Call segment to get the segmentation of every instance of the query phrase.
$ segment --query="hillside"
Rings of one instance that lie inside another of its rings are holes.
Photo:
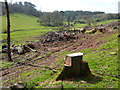
[[[11,25],[11,40],[13,44],[13,42],[17,43],[20,42],[18,43],[22,42],[20,43],[25,43],[25,39],[26,41],[29,40],[30,40],[31,36],[32,36],[36,37],[35,36],[43,34],[49,31],[51,31],[52,27],[46,27],[39,25],[41,24],[36,21],[40,18],[38,18],[33,16],[29,16],[24,14],[12,14],[10,15]],[[5,32],[6,30],[6,18],[4,15],[3,17],[0,17],[1,18],[2,18],[2,32]],[[6,39],[6,33],[2,33],[2,39]]]
[[[19,56],[19,55],[13,57],[15,63],[6,62],[5,57],[4,59],[2,67],[7,69],[3,69],[3,86],[5,87],[9,85],[12,85],[17,82],[22,82],[28,88],[33,88],[31,87],[38,88],[49,88],[53,87],[57,88],[61,88],[61,84],[65,88],[118,88],[118,79],[119,81],[118,70],[117,55],[112,54],[109,52],[117,52],[117,43],[116,32],[112,31],[114,32],[109,32],[102,35],[93,35],[95,36],[86,35],[80,36],[76,41],[66,42],[57,43],[57,47],[56,48],[56,43],[50,44],[46,44],[40,45],[39,43],[36,47],[38,53],[27,53],[24,55]],[[92,78],[77,78],[64,81],[55,81],[56,78],[60,73],[62,71],[64,59],[66,55],[67,54],[72,53],[75,52],[82,52],[84,53],[83,60],[88,61],[91,70],[93,75],[96,75]],[[52,71],[56,71],[55,73]],[[25,60],[25,63],[21,63],[24,62]]]
[[[8,62],[5,54],[3,57],[3,61],[1,65],[3,74],[2,72],[3,85],[4,87],[11,86],[15,83],[22,83],[27,88],[118,88],[118,83],[119,79],[118,70],[119,72],[117,57],[118,54],[117,31],[115,28],[114,30],[110,30],[102,34],[103,33],[89,34],[78,34],[78,38],[74,40],[68,41],[64,41],[51,43],[47,43],[43,44],[39,42],[35,42],[35,49],[37,50],[36,54],[35,52],[31,52],[20,55],[13,54],[12,59],[13,57],[14,62]],[[89,77],[73,78],[63,81],[57,81],[55,80],[58,75],[59,75],[63,68],[64,63],[64,59],[67,54],[73,53],[75,52],[80,52],[84,53],[83,60],[88,61],[90,69],[91,69],[92,73],[94,76],[90,78]]]
[[[2,63],[0,63],[2,74],[1,73],[2,80],[2,84],[4,88],[11,86],[16,83],[21,83],[23,84],[25,88],[118,88],[118,83],[120,78],[118,74],[119,69],[118,66],[118,62],[117,58],[118,54],[118,43],[119,45],[117,31],[118,29],[117,22],[113,23],[109,23],[111,22],[118,21],[116,20],[109,20],[102,22],[97,23],[98,27],[100,27],[100,30],[97,29],[97,31],[93,33],[85,33],[88,32],[95,30],[95,27],[89,28],[91,29],[83,33],[80,32],[81,27],[85,26],[85,24],[81,24],[73,25],[74,29],[80,29],[78,30],[71,30],[68,38],[67,36],[69,35],[61,33],[63,37],[61,41],[53,40],[55,42],[51,42],[43,43],[40,40],[41,37],[46,38],[42,35],[50,31],[57,31],[56,27],[48,27],[42,26],[38,23],[35,21],[39,19],[38,18],[31,16],[30,16],[23,14],[12,14],[11,17],[11,44],[15,43],[15,45],[22,44],[28,44],[26,43],[32,42],[35,48],[36,52],[32,51],[27,52],[23,54],[18,55],[20,54],[12,52],[12,58],[14,62],[8,62],[6,53],[3,53],[1,58],[0,59],[2,59]],[[67,79],[64,81],[56,81],[56,77],[59,75],[63,68],[64,64],[64,59],[66,55],[71,53],[75,53],[76,52],[80,52],[84,53],[83,60],[88,62],[91,71],[93,75],[92,77],[87,77],[73,78]],[[47,34],[45,35],[50,41],[50,37],[54,37],[55,39],[61,35],[57,32],[58,33],[54,35],[52,36]],[[6,33],[1,33],[3,37],[2,39],[6,39]],[[69,39],[72,35],[76,37],[73,39]],[[102,28],[104,28],[104,32],[100,32],[101,28],[103,30]],[[101,24],[106,24],[102,26],[98,26]],[[3,17],[3,21],[5,21],[5,17]],[[5,22],[3,22],[3,27],[5,24]],[[64,37],[66,37],[64,42],[64,40]]]
[[[12,14],[10,15],[11,25],[11,43],[26,43],[26,41],[29,41],[33,39],[34,37],[34,41],[39,39],[36,38],[38,37],[36,36],[41,35],[54,29],[55,28],[57,27],[46,27],[39,25],[41,24],[36,21],[40,18],[38,18],[33,16],[31,16],[24,14]],[[0,15],[0,18],[2,18],[2,32],[5,32],[6,30],[6,17],[4,16],[1,17]],[[115,20],[107,20],[103,22],[98,22],[97,25],[111,23],[109,22],[117,21],[117,19],[113,19]],[[74,27],[82,27],[86,26],[86,24],[75,24]],[[2,37],[0,40],[2,40],[6,39],[6,33],[1,33]]]
[[[23,14],[11,14],[10,17],[11,23],[10,21],[11,25],[11,31],[18,30],[27,29],[31,29],[35,28],[39,26],[39,23],[37,23],[38,18],[34,17],[35,16],[30,16]],[[6,16],[3,16],[2,19],[2,25],[4,31],[6,28]]]

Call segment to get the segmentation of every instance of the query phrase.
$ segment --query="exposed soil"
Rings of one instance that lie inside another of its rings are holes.
[[[24,61],[20,63],[20,62],[17,63],[12,66],[12,67],[1,70],[2,74],[1,76],[4,83],[4,80],[10,80],[3,86],[6,87],[13,84],[13,83],[8,82],[11,80],[17,79],[15,78],[19,77],[20,73],[24,72],[25,71],[30,71],[38,68],[39,67],[43,66],[44,65],[50,66],[55,63],[54,62],[60,58],[62,58],[61,56],[57,56],[61,53],[65,51],[70,51],[71,53],[73,52],[77,52],[83,49],[88,48],[96,48],[100,46],[100,45],[105,43],[106,41],[107,43],[107,40],[105,41],[98,40],[103,37],[107,37],[113,35],[115,33],[117,33],[117,30],[112,30],[114,31],[107,31],[106,33],[102,34],[79,34],[77,37],[79,38],[69,41],[58,41],[53,43],[49,43],[41,44],[40,42],[36,42],[34,43],[35,45],[35,49],[37,50],[36,54],[35,52],[30,52],[23,55],[16,55],[16,54],[12,56],[12,57],[14,61],[24,59]],[[7,60],[7,59],[6,55],[3,55],[2,58],[2,60]],[[57,66],[52,68],[55,68],[60,66],[55,65]],[[24,80],[27,80],[31,77],[29,77]]]

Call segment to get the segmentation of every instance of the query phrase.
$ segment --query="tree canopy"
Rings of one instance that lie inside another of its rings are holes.
[[[40,18],[40,23],[45,26],[58,26],[63,24],[63,16],[60,12],[56,11],[55,11],[51,13],[47,13],[49,12],[43,14]]]
[[[35,5],[29,2],[23,2],[25,3],[19,2],[15,2],[17,3],[9,3],[10,12],[11,14],[14,13],[24,13],[28,15],[32,15],[38,17],[40,17],[40,21],[39,19],[41,25],[48,26],[58,26],[63,24],[63,21],[67,22],[71,22],[83,24],[87,22],[88,23],[90,23],[92,19],[94,22],[99,22],[101,21],[113,19],[118,19],[118,17],[119,19],[118,14],[111,14],[113,13],[106,14],[105,12],[99,11],[93,11],[95,12],[89,11],[84,11],[80,10],[74,11],[70,10],[72,11],[69,10],[65,11],[59,11],[49,12],[45,12],[39,11],[37,10]],[[1,5],[2,3],[2,10],[4,16],[6,14],[5,9],[5,4],[4,2],[0,2]]]
[[[32,15],[38,17],[40,17],[42,14],[42,12],[37,10],[35,7],[37,7],[35,5],[29,2],[23,2],[25,3],[19,2],[15,2],[17,3],[9,3],[10,13],[24,13],[28,15]],[[5,14],[5,10],[4,12],[5,8],[4,2],[0,2],[2,3],[3,13],[4,16]]]

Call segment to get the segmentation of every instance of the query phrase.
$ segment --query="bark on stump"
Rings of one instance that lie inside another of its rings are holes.
[[[71,54],[68,54],[66,57],[65,61],[64,62],[64,66],[63,70],[59,76],[58,76],[56,80],[63,80],[74,77],[89,76],[91,76],[92,75],[88,65],[88,62],[84,61],[82,61],[83,53],[75,53]]]

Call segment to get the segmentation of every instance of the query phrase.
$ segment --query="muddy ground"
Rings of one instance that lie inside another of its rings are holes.
[[[35,51],[36,49],[37,51],[36,53],[31,51],[32,52],[27,53],[23,55],[19,55],[15,54],[12,55],[12,59],[15,61],[13,62],[18,61],[23,59],[25,61],[21,62],[18,62],[13,65],[10,67],[5,69],[1,69],[2,74],[1,77],[4,83],[5,80],[9,80],[9,81],[2,86],[6,87],[13,84],[13,83],[10,82],[10,80],[13,80],[16,78],[18,78],[20,74],[21,73],[25,71],[30,71],[35,69],[39,67],[42,67],[44,65],[50,66],[55,63],[54,62],[60,58],[61,58],[61,56],[57,56],[61,53],[65,51],[70,51],[71,53],[76,52],[78,52],[83,49],[88,48],[96,48],[100,46],[100,45],[105,43],[106,42],[108,41],[102,41],[98,39],[101,39],[103,37],[107,37],[113,35],[115,33],[117,33],[117,30],[111,30],[113,31],[108,31],[104,33],[94,34],[81,34],[77,35],[77,39],[74,39],[70,41],[65,41],[67,42],[60,41],[52,43],[48,43],[42,44],[40,42],[36,42],[34,43],[35,47]],[[4,54],[3,53],[2,60],[7,60],[7,56]],[[58,66],[60,65],[55,65],[57,66],[52,68],[55,68],[60,67]],[[31,77],[27,78],[26,77],[25,81],[29,79]]]

